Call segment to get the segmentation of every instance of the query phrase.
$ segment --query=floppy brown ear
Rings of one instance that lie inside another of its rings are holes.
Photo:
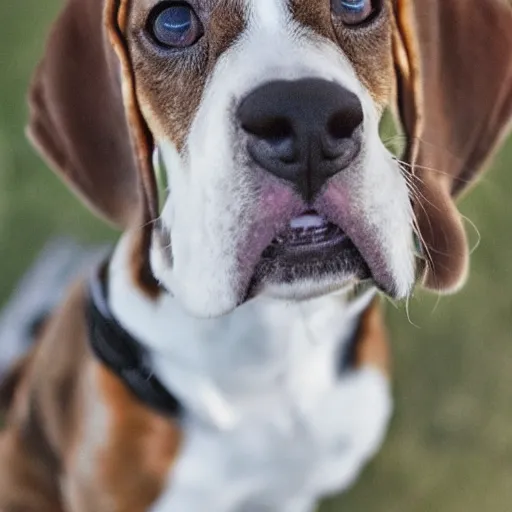
[[[408,137],[408,145],[405,158],[413,165],[415,189],[414,209],[428,261],[424,282],[427,287],[440,291],[453,291],[463,283],[467,271],[468,249],[463,223],[453,201],[483,170],[491,154],[504,136],[512,115],[512,5],[509,0],[395,0],[395,10],[397,27],[394,44],[397,75],[398,104],[402,123]]]
[[[30,94],[30,120],[28,131],[30,137],[56,171],[91,208],[115,225],[125,228],[151,215],[147,211],[153,200],[150,164],[151,140],[138,111],[128,57],[117,24],[119,6],[115,0],[104,6],[104,0],[69,0],[52,30],[45,53],[34,78]]]

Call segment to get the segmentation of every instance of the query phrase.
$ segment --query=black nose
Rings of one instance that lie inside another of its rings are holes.
[[[294,184],[306,200],[310,201],[320,190],[327,180],[346,168],[360,152],[360,128],[364,118],[361,104],[357,96],[341,86],[323,79],[303,79],[295,81],[277,81],[268,83],[256,89],[243,100],[238,110],[238,116],[242,127],[249,135],[248,151],[253,160],[267,171]]]

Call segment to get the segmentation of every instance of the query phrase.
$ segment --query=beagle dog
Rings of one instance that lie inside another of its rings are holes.
[[[454,201],[478,175],[505,134],[512,114],[512,7],[509,0],[89,0],[69,0],[51,34],[31,89],[30,137],[60,175],[92,209],[125,232],[110,259],[87,280],[76,284],[45,325],[32,351],[13,370],[2,390],[7,419],[0,440],[0,512],[51,512],[312,512],[322,497],[345,490],[382,443],[392,408],[388,348],[377,292],[396,300],[408,298],[417,282],[436,292],[455,292],[465,280],[469,261],[466,236]],[[398,160],[378,134],[386,110],[394,112],[405,147]]]

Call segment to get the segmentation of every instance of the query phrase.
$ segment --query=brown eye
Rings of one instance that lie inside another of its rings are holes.
[[[332,7],[333,11],[341,20],[345,25],[357,25],[362,23],[367,20],[373,15],[375,10],[374,6],[375,0],[332,0]]]
[[[200,21],[193,9],[187,3],[164,3],[157,7],[150,17],[148,28],[154,40],[161,45],[170,48],[185,48],[191,46],[200,39],[203,33],[203,29]]]

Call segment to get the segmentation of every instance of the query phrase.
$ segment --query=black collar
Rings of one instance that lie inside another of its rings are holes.
[[[162,414],[175,417],[180,415],[182,408],[179,402],[162,384],[152,372],[148,364],[148,354],[146,348],[129,334],[115,319],[108,305],[106,285],[105,280],[96,274],[90,279],[88,299],[86,309],[86,318],[90,345],[96,357],[122,380],[123,382],[140,401]]]
[[[146,348],[123,328],[115,319],[108,305],[107,294],[105,279],[99,273],[90,279],[86,315],[90,345],[96,357],[106,366],[115,373],[139,400],[148,406],[165,415],[175,417],[181,415],[182,407],[179,401],[162,384],[152,372],[148,363],[148,354]],[[338,372],[340,376],[354,367],[358,341],[361,336],[361,316],[357,322],[356,326],[338,359]]]

